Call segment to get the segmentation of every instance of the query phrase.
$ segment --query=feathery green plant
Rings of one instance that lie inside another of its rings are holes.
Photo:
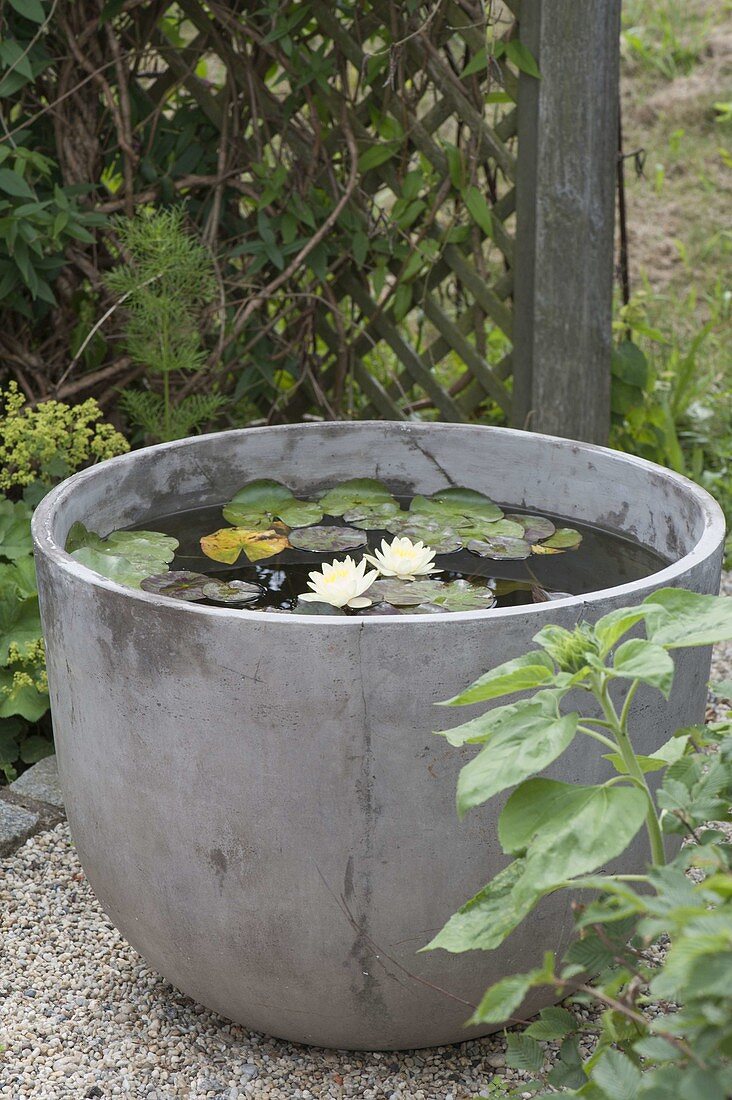
[[[181,373],[206,370],[206,351],[202,335],[205,311],[217,295],[213,258],[203,245],[184,228],[184,210],[179,207],[141,213],[134,217],[118,219],[116,226],[123,261],[108,274],[105,281],[124,309],[124,341],[131,358],[148,372],[162,377],[162,390],[123,390],[121,403],[129,419],[154,441],[167,441],[188,435],[212,419],[226,402],[219,394],[191,394],[176,400],[172,383]]]

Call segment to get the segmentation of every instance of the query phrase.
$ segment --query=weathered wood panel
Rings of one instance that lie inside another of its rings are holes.
[[[518,105],[519,161],[517,177],[517,233],[514,274],[514,422],[517,426],[590,441],[606,442],[609,429],[612,277],[621,0],[521,0],[520,39],[538,60],[542,79],[521,74]]]

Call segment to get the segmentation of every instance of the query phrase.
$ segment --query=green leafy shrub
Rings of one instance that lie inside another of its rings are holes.
[[[0,770],[9,781],[16,777],[18,763],[29,764],[53,751],[47,719],[48,691],[30,529],[33,508],[52,485],[75,470],[128,450],[127,441],[110,425],[104,422],[98,404],[91,399],[75,407],[51,400],[31,409],[13,382],[4,393],[0,393]]]
[[[730,319],[729,294],[720,287],[707,300],[707,320],[702,324],[698,321],[696,293],[676,302],[673,318],[669,316],[667,299],[646,291],[638,294],[620,313],[616,322],[618,338],[613,354],[611,446],[666,466],[698,482],[718,499],[729,520],[732,516],[732,431],[729,424],[732,411],[726,336]]]
[[[442,733],[451,745],[478,744],[482,749],[459,773],[457,800],[461,814],[514,787],[499,818],[499,840],[511,863],[455,914],[428,947],[457,952],[498,947],[546,895],[560,891],[589,891],[590,901],[574,907],[578,935],[560,965],[550,951],[540,968],[504,979],[488,989],[470,1023],[500,1023],[515,1016],[530,989],[547,986],[558,997],[603,1010],[596,1026],[562,1008],[547,1008],[523,1033],[508,1036],[507,1064],[534,1074],[515,1095],[560,1093],[604,1100],[724,1100],[732,1092],[732,847],[726,834],[706,822],[729,821],[732,796],[732,723],[683,729],[648,757],[637,754],[632,745],[632,702],[641,684],[669,695],[674,677],[673,649],[707,645],[732,637],[732,601],[668,588],[649,596],[640,606],[612,611],[591,627],[545,627],[536,635],[537,649],[488,672],[447,705],[486,702],[527,690],[534,693]],[[601,784],[584,786],[535,777],[568,749],[576,736],[593,739],[616,774]],[[617,860],[645,827],[652,862],[646,873],[599,873],[606,862]],[[564,714],[560,705],[569,692],[583,692],[594,705]],[[693,840],[667,863],[664,840],[668,834]],[[549,1066],[543,1041],[562,1041],[558,1058]],[[588,1034],[597,1040],[592,1056],[585,1059],[578,1042]],[[664,780],[654,795],[647,776],[662,771]],[[646,637],[625,638],[630,630],[643,624]],[[657,949],[670,935],[672,944],[665,957]],[[584,981],[587,972],[598,975],[593,986]],[[642,1011],[654,1003],[656,1014]]]

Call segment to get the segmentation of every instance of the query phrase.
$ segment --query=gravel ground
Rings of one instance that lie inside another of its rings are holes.
[[[3,882],[0,897],[3,944],[0,968],[2,1038],[5,1048],[0,1061],[0,1096],[20,1100],[75,1100],[128,1096],[136,1100],[249,1100],[255,1096],[275,1100],[339,1100],[346,1097],[373,1100],[461,1100],[491,1091],[491,1081],[518,1084],[522,1075],[505,1067],[503,1040],[497,1036],[453,1046],[413,1052],[369,1053],[318,1050],[272,1039],[234,1025],[182,995],[143,963],[105,918],[87,884],[75,854],[66,824],[30,839],[18,852],[2,861]],[[732,644],[717,651],[711,679],[732,679]],[[708,711],[710,720],[723,714],[727,708],[712,696]],[[732,578],[727,576],[722,590],[732,595]]]

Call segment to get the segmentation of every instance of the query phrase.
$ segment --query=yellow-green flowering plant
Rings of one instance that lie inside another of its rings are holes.
[[[30,532],[30,523],[34,507],[53,484],[80,468],[129,450],[127,442],[113,426],[103,420],[103,413],[94,399],[75,406],[49,400],[31,409],[13,381],[0,397],[0,771],[9,781],[16,777],[18,763],[30,764],[53,750],[48,721],[48,691]]]

